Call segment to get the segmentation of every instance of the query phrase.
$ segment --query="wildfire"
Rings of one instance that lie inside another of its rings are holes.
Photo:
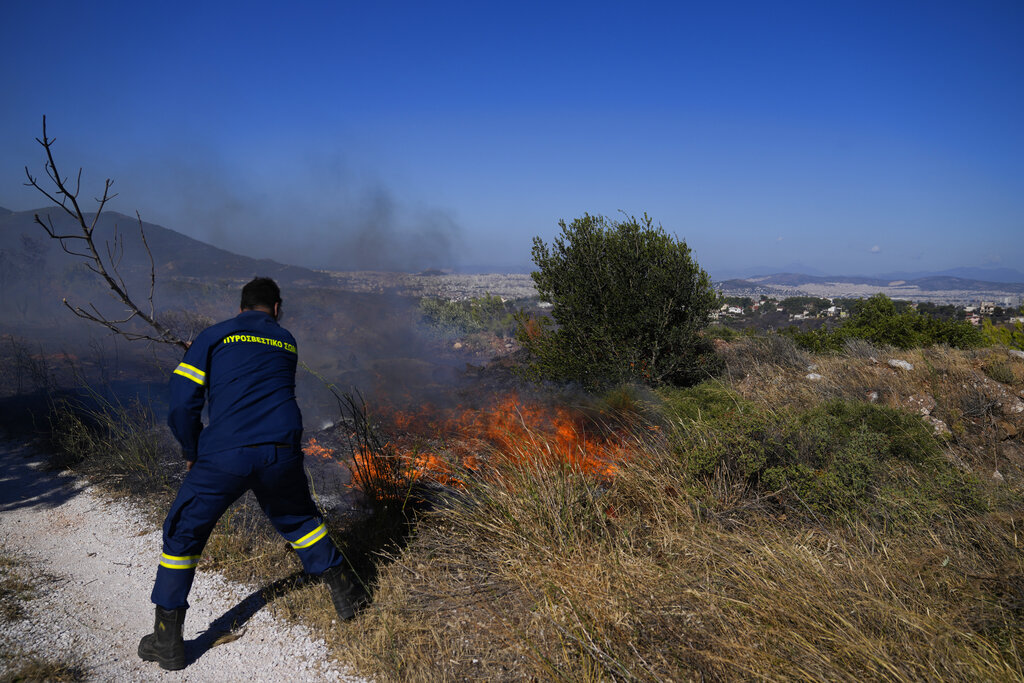
[[[333,450],[319,444],[315,438],[311,437],[307,442],[304,451],[307,454],[327,459],[333,459]]]
[[[553,407],[511,394],[498,399],[490,407],[441,410],[429,404],[414,410],[378,409],[373,416],[384,432],[394,437],[381,448],[385,458],[375,457],[364,448],[354,454],[353,481],[366,491],[368,478],[394,482],[400,478],[411,483],[425,477],[447,486],[460,487],[464,484],[451,462],[459,463],[466,471],[481,471],[490,452],[496,451],[515,462],[565,463],[577,470],[601,480],[613,479],[618,470],[618,463],[632,456],[632,448],[626,435],[594,423],[581,413],[564,407]],[[333,459],[333,451],[310,438],[305,449],[307,454]],[[435,451],[441,448],[447,457],[440,457]]]

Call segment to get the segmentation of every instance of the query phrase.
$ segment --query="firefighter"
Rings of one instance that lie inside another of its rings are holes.
[[[296,344],[291,334],[277,323],[282,308],[279,288],[271,278],[257,278],[242,287],[240,314],[200,332],[171,376],[169,426],[180,443],[188,471],[163,525],[163,546],[152,595],[156,615],[154,632],[143,637],[137,650],[140,657],[171,671],[184,668],[183,620],[188,606],[187,598],[201,553],[217,520],[239,496],[251,489],[265,514],[298,555],[307,574],[321,575],[329,587],[340,620],[351,619],[366,597],[358,583],[350,581],[342,567],[343,557],[331,540],[312,500],[302,464],[302,418],[295,398]],[[200,421],[204,403],[208,404],[208,427]]]

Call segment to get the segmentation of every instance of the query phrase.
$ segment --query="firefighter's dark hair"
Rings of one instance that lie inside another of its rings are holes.
[[[240,309],[247,310],[259,307],[272,310],[275,304],[281,303],[280,288],[271,278],[257,277],[243,287],[241,294],[241,300]]]

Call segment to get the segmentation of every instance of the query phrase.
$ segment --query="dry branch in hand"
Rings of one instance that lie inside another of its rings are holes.
[[[51,238],[57,240],[66,253],[84,259],[87,268],[102,278],[111,290],[112,296],[126,308],[124,316],[112,320],[104,314],[91,301],[88,305],[89,310],[70,304],[65,297],[62,303],[77,316],[99,324],[130,341],[139,340],[172,344],[187,348],[187,344],[157,320],[153,300],[155,284],[155,264],[151,250],[147,242],[140,214],[136,212],[141,240],[149,259],[150,275],[147,311],[142,310],[129,295],[127,286],[119,270],[124,251],[123,237],[115,229],[113,243],[106,242],[106,260],[102,257],[95,244],[94,233],[105,205],[117,195],[110,192],[114,181],[106,179],[102,196],[96,199],[99,205],[91,221],[86,219],[78,200],[81,189],[82,168],[78,172],[73,191],[68,187],[68,177],[62,177],[56,165],[52,149],[55,140],[47,136],[45,115],[42,138],[35,138],[45,150],[47,159],[45,171],[55,189],[44,188],[26,166],[27,185],[34,188],[67,213],[76,223],[81,232],[65,233],[58,231],[49,215],[43,218],[37,213],[34,221],[43,228]],[[154,330],[154,334],[131,330],[126,326],[136,318]]]

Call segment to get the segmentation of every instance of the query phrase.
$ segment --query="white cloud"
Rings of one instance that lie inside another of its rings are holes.
[[[871,247],[870,252],[874,254],[877,254],[882,252],[880,251],[882,251],[880,247],[881,246],[875,245]]]

